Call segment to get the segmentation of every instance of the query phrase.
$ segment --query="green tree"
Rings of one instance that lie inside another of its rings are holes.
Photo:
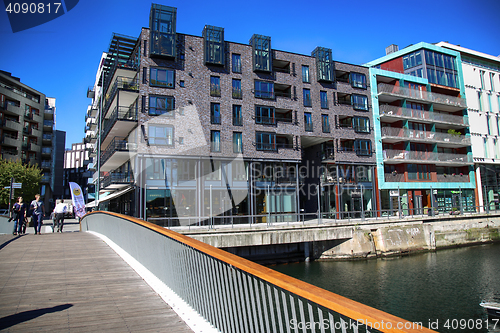
[[[30,165],[24,165],[19,161],[11,161],[0,159],[0,204],[3,206],[8,206],[10,190],[3,187],[10,186],[11,177],[13,177],[16,183],[22,183],[22,188],[14,190],[15,198],[22,196],[27,203],[34,199],[35,194],[39,193],[40,189],[39,185],[42,177],[41,171],[38,166]]]

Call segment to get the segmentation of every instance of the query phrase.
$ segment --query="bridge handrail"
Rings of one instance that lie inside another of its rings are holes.
[[[102,233],[108,231],[105,235],[111,239],[120,239],[119,233],[127,233],[128,227],[113,228],[114,218],[127,221],[150,230],[175,242],[162,242],[164,261],[150,258],[152,241],[145,242],[144,234],[136,228],[118,245],[128,252],[127,247],[136,252],[143,251],[150,265],[141,262],[141,258],[135,258],[155,275],[156,266],[165,266],[172,262],[168,256],[174,256],[177,261],[166,270],[167,274],[185,275],[188,279],[178,276],[174,278],[158,277],[203,317],[221,332],[290,332],[301,325],[314,325],[317,331],[326,332],[324,322],[328,325],[344,325],[347,332],[435,332],[397,317],[299,280],[176,232],[136,218],[111,212],[96,211],[85,215],[82,220],[82,230],[90,230]],[[355,331],[351,323],[372,323],[371,327],[359,325]],[[336,330],[344,332],[340,326],[336,326]],[[284,328],[283,324],[290,326]],[[130,243],[135,240],[135,244]]]

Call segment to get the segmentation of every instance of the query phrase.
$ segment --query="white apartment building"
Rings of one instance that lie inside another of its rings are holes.
[[[499,209],[500,185],[500,56],[494,56],[441,41],[438,46],[461,52],[462,68],[464,81],[470,126],[472,149],[476,172],[476,180],[479,203],[486,209]]]

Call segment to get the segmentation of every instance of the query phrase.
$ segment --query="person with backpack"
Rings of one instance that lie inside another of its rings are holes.
[[[41,234],[41,227],[43,223],[43,218],[45,215],[45,210],[43,202],[39,199],[41,198],[40,194],[36,194],[35,197],[35,201],[34,199],[31,203],[30,208],[32,211],[32,215],[34,224],[35,234]]]
[[[13,218],[15,222],[13,235],[17,235],[17,234],[21,235],[23,231],[23,225],[26,215],[26,206],[23,202],[23,198],[19,197],[17,202],[14,204],[13,209]]]

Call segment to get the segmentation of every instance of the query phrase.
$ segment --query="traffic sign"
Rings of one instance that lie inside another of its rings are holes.
[[[15,189],[19,189],[22,188],[22,183],[12,183],[12,187]]]

